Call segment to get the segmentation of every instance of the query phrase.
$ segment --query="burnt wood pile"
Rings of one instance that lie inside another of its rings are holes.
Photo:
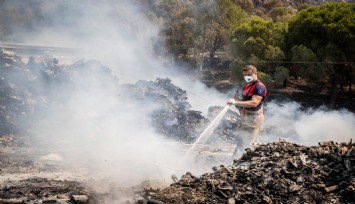
[[[280,140],[280,141],[259,146],[254,149],[247,149],[240,159],[234,161],[232,166],[215,166],[212,173],[206,173],[199,177],[197,177],[188,172],[182,176],[180,180],[165,189],[153,192],[146,191],[146,198],[157,202],[160,201],[166,203],[311,203],[354,203],[355,199],[355,143],[352,142],[339,144],[334,142],[320,142],[318,146],[304,146]]]

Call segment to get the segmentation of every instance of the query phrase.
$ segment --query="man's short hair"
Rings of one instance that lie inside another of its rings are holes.
[[[254,72],[252,73],[257,73],[257,68],[254,66],[252,65],[248,65],[243,68],[243,72],[250,71]]]

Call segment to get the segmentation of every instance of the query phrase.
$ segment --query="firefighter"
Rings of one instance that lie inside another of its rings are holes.
[[[260,143],[259,134],[261,125],[264,120],[264,116],[263,109],[267,92],[265,85],[258,79],[257,74],[257,68],[252,65],[248,65],[243,68],[243,73],[246,84],[243,89],[241,98],[238,97],[237,94],[232,98],[227,101],[227,105],[235,105],[237,109],[239,109],[241,116],[241,127],[242,131],[247,133],[246,139],[247,145],[249,145],[251,140],[251,144],[256,144]]]

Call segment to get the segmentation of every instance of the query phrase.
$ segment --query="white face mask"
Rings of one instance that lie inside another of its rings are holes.
[[[248,83],[251,83],[249,82],[253,81],[253,77],[251,76],[244,76],[245,81]]]

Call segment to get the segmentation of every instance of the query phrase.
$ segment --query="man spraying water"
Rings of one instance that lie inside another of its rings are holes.
[[[243,89],[242,97],[240,99],[236,93],[234,98],[229,99],[227,102],[228,105],[235,105],[237,109],[239,109],[241,116],[241,128],[244,133],[242,137],[244,137],[246,144],[243,146],[249,146],[251,142],[252,144],[256,144],[260,143],[259,134],[261,125],[264,120],[263,107],[265,99],[267,92],[265,85],[258,79],[257,74],[257,67],[250,65],[248,65],[243,68],[243,73],[246,84]],[[235,151],[233,157],[237,153],[238,147],[237,147]],[[238,146],[241,146],[239,143]]]

